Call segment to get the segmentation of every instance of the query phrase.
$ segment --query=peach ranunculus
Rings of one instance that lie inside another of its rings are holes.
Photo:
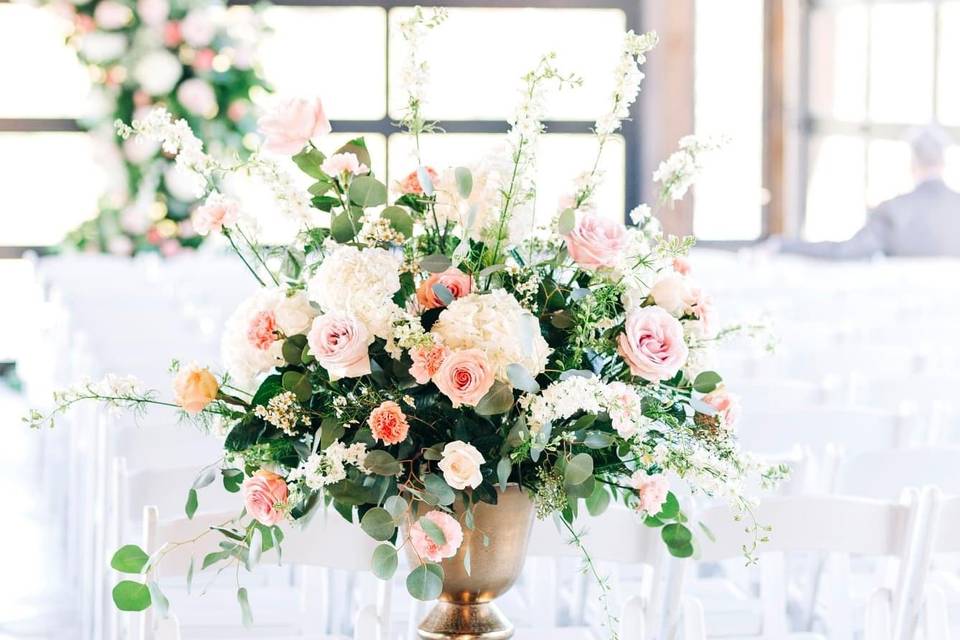
[[[247,330],[247,339],[254,347],[260,350],[265,350],[270,349],[279,338],[277,322],[275,312],[268,310],[264,310],[259,312],[253,316]]]
[[[368,349],[372,339],[365,326],[353,318],[331,314],[316,317],[307,336],[310,353],[327,370],[332,380],[343,378],[357,377],[371,373],[371,367]]]
[[[332,128],[319,98],[308,99],[294,98],[283,101],[258,120],[258,129],[265,138],[265,146],[269,151],[286,155],[294,155],[303,149],[313,138],[329,134]]]
[[[433,510],[423,515],[421,519],[425,518],[437,526],[443,534],[444,538],[443,544],[437,544],[424,530],[419,519],[410,526],[409,535],[412,546],[421,560],[433,562],[440,562],[444,559],[452,557],[456,554],[463,541],[463,531],[458,521],[448,514],[438,510]]]
[[[216,399],[219,389],[219,385],[215,377],[208,369],[195,364],[181,368],[173,380],[173,389],[175,402],[187,412],[192,415],[198,414],[211,402]]]
[[[365,174],[369,172],[369,168],[364,164],[360,162],[356,154],[351,152],[345,152],[332,155],[321,164],[321,170],[328,175],[335,177],[345,174],[356,175]]]
[[[494,370],[490,365],[484,352],[479,349],[466,349],[450,353],[442,362],[433,379],[440,391],[450,399],[454,408],[458,408],[462,405],[475,406],[491,388],[495,380]]]
[[[191,217],[193,228],[198,235],[205,236],[211,232],[220,232],[224,227],[231,228],[239,221],[239,203],[235,200],[213,191],[203,204],[195,209]]]
[[[438,465],[443,474],[444,479],[449,486],[455,489],[462,490],[468,487],[475,488],[481,484],[483,479],[480,468],[484,461],[482,454],[472,445],[458,440],[446,444],[441,454],[441,459]]]
[[[420,182],[418,170],[414,170],[401,181],[397,183],[396,187],[399,192],[403,194],[410,194],[421,195],[423,192],[423,187]],[[431,180],[435,185],[439,179],[438,173],[431,167],[423,167]]]
[[[616,267],[621,261],[627,242],[626,226],[621,222],[591,212],[583,215],[570,233],[565,236],[568,251],[572,259],[583,268],[592,270]]]
[[[420,284],[416,291],[417,299],[421,306],[426,309],[432,309],[446,306],[445,302],[438,296],[433,287],[438,284],[444,286],[452,295],[455,300],[471,293],[473,283],[472,276],[464,273],[454,266],[441,273],[433,273]]]
[[[632,374],[654,383],[673,377],[686,363],[689,351],[684,339],[683,327],[679,321],[662,308],[655,306],[633,309],[627,316],[623,333],[618,336],[618,351],[629,366]]]
[[[741,405],[737,396],[728,392],[725,386],[721,385],[711,392],[702,397],[702,401],[706,404],[713,408],[722,419],[724,428],[733,429],[738,421],[741,411]]]
[[[661,474],[648,475],[644,470],[638,470],[631,476],[631,484],[635,490],[639,499],[639,509],[649,515],[655,515],[660,512],[667,498],[668,488],[667,479]]]
[[[368,419],[368,424],[374,437],[388,445],[398,444],[407,438],[409,427],[407,419],[401,408],[395,401],[385,401],[372,411]]]
[[[246,510],[251,516],[265,526],[273,526],[279,522],[285,517],[289,491],[285,480],[277,474],[264,470],[260,470],[243,482],[242,489]]]
[[[410,350],[410,353],[413,363],[409,371],[418,384],[427,384],[439,369],[444,360],[451,351],[439,343],[434,345],[417,347]]]

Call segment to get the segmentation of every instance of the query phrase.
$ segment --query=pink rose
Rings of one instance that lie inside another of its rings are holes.
[[[216,399],[219,389],[219,384],[209,369],[200,367],[196,365],[191,365],[181,369],[174,378],[173,387],[175,402],[185,410],[188,414],[197,415],[211,402]]]
[[[441,511],[434,510],[427,513],[411,525],[409,532],[411,544],[422,561],[439,562],[446,558],[454,557],[463,541],[463,533],[460,524],[451,516]],[[444,538],[443,544],[437,544],[424,530],[420,522],[423,518],[432,522],[442,531]]]
[[[251,516],[262,524],[268,526],[272,526],[284,519],[289,493],[287,485],[281,476],[265,470],[261,470],[243,482],[242,489],[246,510]]]
[[[603,217],[596,213],[587,213],[581,217],[573,230],[565,237],[568,250],[571,257],[578,265],[586,269],[612,268],[620,263],[627,239],[626,228],[622,222]]]
[[[213,66],[213,62],[216,54],[211,48],[205,48],[197,51],[194,56],[192,64],[195,70],[203,72],[211,70]]]
[[[179,21],[171,21],[166,23],[163,36],[164,44],[169,48],[177,47],[182,41],[182,34]]]
[[[418,302],[424,309],[432,309],[447,306],[434,291],[433,286],[437,284],[443,285],[453,295],[454,300],[471,293],[473,281],[471,276],[454,267],[452,267],[441,273],[433,273],[421,283],[416,292]]]
[[[488,361],[484,352],[479,349],[467,349],[460,351],[453,352],[444,359],[434,377],[434,381],[440,391],[450,399],[454,408],[464,405],[475,406],[494,384],[494,372]]]
[[[691,270],[691,264],[687,258],[678,256],[674,258],[672,265],[675,272],[685,276],[690,274]]]
[[[368,173],[369,169],[366,165],[360,162],[355,153],[348,152],[333,155],[326,159],[321,165],[321,170],[328,175],[336,177],[342,174],[358,175]]]
[[[680,317],[690,312],[695,301],[695,290],[688,279],[676,273],[667,273],[659,278],[650,291],[650,295],[657,306],[661,307],[675,317]]]
[[[322,315],[314,319],[307,337],[310,352],[327,371],[333,380],[348,377],[357,377],[371,373],[371,368],[368,347],[372,340],[368,331],[364,325],[350,317],[333,315]]]
[[[450,352],[447,348],[438,344],[427,347],[418,347],[411,350],[410,353],[413,363],[409,372],[415,379],[418,384],[427,384],[439,369],[444,360]]]
[[[403,194],[408,194],[421,195],[424,191],[419,179],[418,171],[414,170],[403,180],[397,183],[397,189]],[[430,179],[435,184],[439,180],[439,176],[435,170],[429,166],[424,168]]]
[[[730,429],[734,428],[740,416],[741,410],[741,405],[737,396],[728,392],[725,387],[721,385],[713,391],[702,398],[702,401],[716,410],[717,414],[722,418],[723,426]]]
[[[703,333],[706,337],[712,337],[716,334],[717,328],[717,312],[712,297],[703,292],[699,287],[693,289],[692,298],[692,302],[690,312],[701,322]]]
[[[681,369],[687,360],[688,348],[684,340],[683,329],[681,323],[660,307],[652,306],[635,309],[628,314],[625,323],[624,332],[618,336],[618,351],[629,366],[632,374],[655,383],[665,379],[670,379]]]
[[[649,475],[643,470],[638,470],[631,476],[631,484],[639,497],[639,509],[649,515],[654,515],[660,512],[666,500],[668,491],[668,482],[662,474]]]
[[[191,216],[192,223],[194,231],[200,235],[205,236],[212,232],[220,232],[224,227],[231,228],[239,221],[239,202],[215,192],[208,197],[204,203],[196,208]]]
[[[251,345],[262,351],[270,349],[279,338],[277,320],[273,311],[261,311],[253,316],[247,330],[247,338]]]
[[[384,401],[375,409],[371,413],[368,419],[368,424],[374,437],[388,445],[398,444],[407,438],[409,427],[406,417],[401,408],[395,401]]]
[[[295,98],[283,101],[270,112],[258,119],[258,127],[265,140],[265,147],[272,152],[288,155],[295,155],[313,138],[331,133],[332,129],[319,97],[311,100]]]

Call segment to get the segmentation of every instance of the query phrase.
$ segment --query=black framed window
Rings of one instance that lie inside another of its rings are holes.
[[[519,78],[546,51],[557,50],[559,67],[584,75],[585,85],[581,90],[557,97],[550,108],[539,155],[540,186],[536,208],[542,216],[555,211],[558,199],[592,160],[592,125],[609,107],[609,90],[624,28],[640,31],[640,4],[635,0],[473,0],[446,0],[449,21],[427,39],[425,53],[431,64],[431,91],[424,115],[437,120],[448,135],[425,138],[425,158],[439,165],[475,159],[499,146],[518,96]],[[0,57],[39,61],[20,70],[34,77],[43,70],[44,85],[55,86],[57,94],[0,99],[0,169],[17,187],[0,195],[0,247],[44,246],[56,243],[69,227],[94,214],[107,169],[97,165],[97,146],[77,125],[85,110],[86,72],[63,45],[57,19],[43,10],[0,2]],[[335,129],[330,145],[360,134],[366,136],[378,173],[391,181],[403,178],[413,167],[407,138],[394,127],[403,98],[399,80],[403,43],[397,25],[417,2],[397,2],[282,0],[266,10],[266,20],[274,31],[261,48],[264,73],[280,94],[321,94]],[[642,200],[639,108],[636,104],[617,139],[607,146],[602,164],[607,176],[597,204],[612,215],[621,215]],[[36,86],[28,77],[0,78],[5,86]],[[39,49],[31,55],[17,48],[28,39]],[[38,30],[34,38],[22,37],[28,27]]]

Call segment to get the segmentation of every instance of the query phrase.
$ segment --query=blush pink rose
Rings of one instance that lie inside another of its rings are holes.
[[[275,314],[271,311],[262,311],[253,316],[248,327],[247,334],[248,341],[256,348],[260,350],[266,350],[272,347],[274,343],[278,338],[278,327]]]
[[[612,268],[620,263],[627,241],[626,228],[624,224],[618,221],[603,217],[596,213],[588,213],[582,216],[572,231],[565,237],[568,250],[571,257],[578,265],[586,269]]]
[[[667,498],[668,490],[668,482],[662,474],[648,475],[644,470],[638,470],[631,476],[631,484],[635,490],[639,499],[639,509],[649,515],[654,515],[660,512]]]
[[[437,284],[443,285],[452,295],[455,300],[471,293],[473,281],[471,276],[454,267],[452,267],[441,273],[433,273],[420,284],[416,291],[417,299],[421,306],[426,309],[432,309],[447,306],[434,291],[433,286]]]
[[[231,228],[239,221],[239,203],[233,199],[225,197],[218,193],[212,193],[204,203],[196,208],[191,216],[191,220],[194,232],[204,237],[211,232],[220,232],[224,227]]]
[[[285,515],[289,491],[286,483],[281,476],[265,470],[261,470],[243,482],[242,489],[246,510],[251,516],[265,526],[273,526],[282,520]]]
[[[169,48],[177,47],[182,41],[182,33],[179,21],[171,21],[164,24],[163,35],[164,44]]]
[[[720,386],[713,391],[702,398],[702,401],[716,410],[717,414],[722,417],[724,426],[731,429],[734,428],[740,416],[741,410],[741,405],[737,396],[728,392],[724,386]]]
[[[371,413],[368,419],[368,424],[374,437],[388,445],[398,444],[406,439],[409,429],[408,421],[400,406],[394,401],[384,401],[375,409]]]
[[[436,510],[427,513],[411,525],[409,532],[411,544],[421,560],[426,560],[432,562],[440,562],[444,559],[452,557],[456,554],[463,541],[463,531],[456,519],[446,513]],[[442,532],[445,539],[443,544],[437,544],[424,530],[421,524],[421,519],[427,519],[437,526]]]
[[[321,165],[321,170],[328,175],[337,177],[343,174],[358,175],[368,173],[369,169],[366,165],[360,162],[356,154],[348,152],[333,155],[326,159]]]
[[[680,317],[690,312],[696,299],[696,289],[692,286],[691,281],[677,273],[667,273],[661,276],[651,289],[650,294],[656,305],[664,309],[675,317]]]
[[[332,379],[357,377],[371,373],[371,368],[368,347],[372,340],[365,326],[352,318],[330,314],[316,317],[307,336],[310,352],[327,371]]]
[[[265,138],[265,147],[270,151],[286,155],[295,155],[314,138],[328,134],[332,129],[319,98],[308,99],[294,98],[282,102],[258,120],[258,129]]]
[[[421,195],[424,191],[419,179],[418,171],[414,170],[401,181],[397,183],[397,189],[403,194],[408,194]],[[439,179],[438,173],[431,167],[427,166],[425,170],[432,182],[436,184]]]
[[[412,349],[410,353],[413,363],[409,371],[418,384],[427,384],[434,375],[436,374],[444,360],[450,352],[447,348],[442,345],[437,344],[426,347],[419,347]]]
[[[692,302],[690,311],[701,323],[703,330],[703,334],[708,337],[712,337],[716,334],[718,321],[716,308],[712,297],[703,292],[701,288],[694,288],[692,292]]]
[[[674,271],[680,274],[685,276],[690,274],[691,270],[691,265],[689,260],[684,257],[679,256],[674,258],[672,265]]]
[[[475,406],[494,384],[494,372],[482,350],[478,349],[467,349],[449,354],[443,361],[433,379],[439,390],[450,399],[454,408],[464,405]]]
[[[688,358],[688,347],[684,341],[683,328],[680,322],[660,307],[652,306],[633,310],[627,316],[623,333],[618,336],[618,351],[630,368],[632,374],[654,383],[666,379],[670,379],[682,368]]]

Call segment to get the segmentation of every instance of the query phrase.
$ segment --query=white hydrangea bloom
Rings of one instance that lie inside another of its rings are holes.
[[[544,371],[551,350],[540,333],[538,321],[508,292],[499,289],[486,294],[473,294],[457,299],[442,312],[431,330],[445,346],[454,350],[477,348],[484,351],[499,380],[507,382],[507,367],[511,364],[520,364],[532,375],[536,376]]]

